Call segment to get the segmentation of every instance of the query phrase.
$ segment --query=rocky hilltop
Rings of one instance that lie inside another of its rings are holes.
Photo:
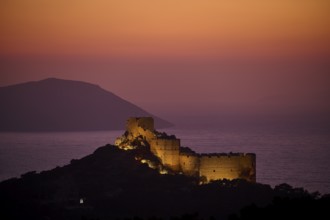
[[[262,219],[268,219],[273,214],[278,219],[282,219],[290,213],[297,217],[308,213],[316,217],[323,214],[330,216],[325,206],[330,204],[329,196],[317,199],[318,194],[311,194],[300,188],[293,188],[286,184],[279,185],[273,189],[267,185],[252,183],[242,180],[224,181],[215,181],[207,184],[199,185],[194,178],[179,174],[161,175],[156,169],[150,169],[148,165],[135,159],[145,153],[137,149],[129,151],[122,150],[115,146],[107,145],[98,149],[92,154],[79,160],[74,160],[68,165],[39,173],[32,172],[24,174],[21,178],[4,181],[0,183],[0,219],[112,219],[130,219],[136,216],[146,219],[167,219],[176,215],[180,219],[234,219],[242,218],[238,215],[240,208],[253,204],[253,208],[246,208],[244,212],[256,210],[269,204],[270,210],[255,212],[261,214]],[[284,209],[270,208],[283,205]],[[299,204],[299,211],[294,209]],[[273,203],[273,198],[279,198]],[[150,218],[154,216],[159,218]]]

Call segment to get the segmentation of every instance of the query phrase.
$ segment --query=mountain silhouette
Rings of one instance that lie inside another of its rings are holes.
[[[167,127],[172,125],[170,123],[155,116],[147,112],[139,107],[96,85],[84,82],[50,78],[44,80],[13,85],[4,87],[0,87],[0,131],[78,131],[107,130],[124,129],[122,122],[129,117],[153,116],[157,127]]]

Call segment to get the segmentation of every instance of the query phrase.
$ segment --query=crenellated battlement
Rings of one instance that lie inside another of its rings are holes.
[[[174,136],[159,132],[154,129],[154,122],[152,117],[143,117],[141,118],[129,118],[127,121],[125,134],[121,137],[117,138],[115,144],[122,149],[134,149],[140,146],[148,146],[151,153],[158,157],[163,166],[175,173],[181,173],[185,175],[199,177],[201,182],[204,183],[214,180],[223,179],[228,179],[230,180],[239,178],[254,182],[256,181],[256,155],[252,153],[223,153],[199,154],[187,147],[182,147],[179,139]],[[133,146],[140,142],[139,146]],[[160,170],[161,174],[165,170]]]
[[[255,156],[255,154],[253,153],[211,153],[209,154],[204,153],[200,154],[201,159],[202,157],[213,158],[230,157],[244,157]]]

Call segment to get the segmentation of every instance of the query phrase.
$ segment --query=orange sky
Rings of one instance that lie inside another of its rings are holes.
[[[308,56],[320,54],[328,54],[330,50],[330,0],[250,0],[246,1],[216,0],[124,0],[117,1],[111,0],[58,0],[54,1],[34,0],[1,0],[0,19],[1,31],[0,39],[1,55],[68,55],[117,56],[128,57],[141,56],[227,57],[285,57]]]
[[[186,114],[188,109],[198,114],[222,109],[222,103],[239,101],[252,102],[269,95],[283,94],[287,97],[304,102],[323,102],[330,92],[330,0],[52,0],[0,0],[0,86],[52,77],[85,81],[98,84],[104,88],[155,113],[176,113],[180,111]]]

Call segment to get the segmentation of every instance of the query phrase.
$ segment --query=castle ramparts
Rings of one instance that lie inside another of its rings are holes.
[[[124,150],[134,149],[140,147],[147,147],[153,155],[157,157],[163,166],[165,168],[174,173],[180,173],[189,176],[199,177],[201,183],[206,183],[215,180],[226,179],[230,180],[237,179],[244,179],[251,182],[256,182],[256,155],[252,153],[242,154],[244,153],[227,153],[198,154],[186,147],[181,147],[180,140],[174,136],[170,136],[164,133],[161,133],[155,130],[153,118],[149,117],[144,117],[142,118],[129,118],[126,125],[126,133],[121,137],[117,138],[115,145]],[[140,161],[145,162],[145,160]],[[162,167],[162,172],[164,171]]]

